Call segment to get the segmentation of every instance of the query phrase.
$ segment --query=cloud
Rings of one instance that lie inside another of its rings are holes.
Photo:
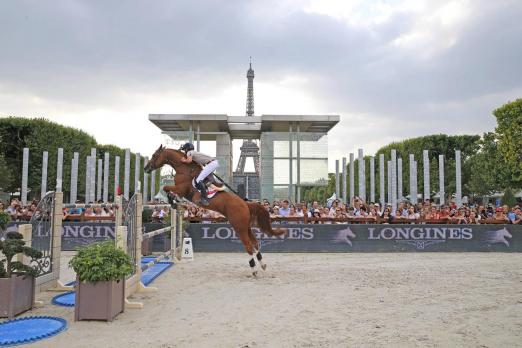
[[[391,141],[433,133],[478,133],[495,128],[491,109],[520,96],[522,89],[522,49],[520,45],[522,4],[515,0],[450,0],[446,1],[408,0],[254,1],[232,0],[194,2],[190,1],[62,1],[44,3],[37,1],[1,2],[0,19],[3,29],[0,33],[0,115],[43,116],[85,129],[103,142],[109,142],[145,153],[151,152],[158,146],[159,132],[147,119],[148,113],[211,113],[244,114],[246,90],[245,72],[249,55],[254,58],[256,114],[282,113],[341,114],[341,122],[330,135],[332,165],[334,160],[360,147],[370,153]],[[121,132],[112,132],[113,127],[121,127]]]

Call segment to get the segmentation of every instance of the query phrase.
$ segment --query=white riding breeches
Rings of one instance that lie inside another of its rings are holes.
[[[196,179],[196,183],[199,183],[216,170],[219,166],[218,162],[217,160],[213,160],[206,165],[204,167]]]

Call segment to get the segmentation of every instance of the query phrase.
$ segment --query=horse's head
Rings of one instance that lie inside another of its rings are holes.
[[[152,171],[162,167],[163,165],[168,164],[174,167],[177,164],[181,163],[180,159],[186,155],[181,151],[176,150],[172,149],[167,149],[165,146],[161,145],[155,152],[145,167],[144,170],[148,173],[152,172]]]
[[[501,232],[503,236],[508,238],[512,238],[512,234],[508,231],[508,229],[504,227],[501,231],[503,232]]]

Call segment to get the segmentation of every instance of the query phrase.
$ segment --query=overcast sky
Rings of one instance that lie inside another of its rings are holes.
[[[506,102],[522,96],[522,0],[425,1],[421,0],[314,0],[130,1],[35,1],[0,1],[0,116],[43,117],[85,130],[100,142],[114,144],[149,156],[161,141],[160,130],[148,121],[148,113],[219,113],[233,115],[245,115],[246,75],[249,56],[253,57],[256,114],[339,114],[342,122],[330,133],[330,169],[335,159],[362,148],[370,154],[388,142],[428,134],[479,134],[493,129],[496,123],[490,111]]]

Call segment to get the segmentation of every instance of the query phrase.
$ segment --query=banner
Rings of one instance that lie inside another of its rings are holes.
[[[73,251],[81,246],[88,245],[93,243],[115,238],[115,227],[114,223],[106,222],[63,222],[62,229],[62,245],[61,249],[64,251]],[[163,251],[164,247],[163,247],[165,236],[164,234],[153,237],[153,251]],[[150,223],[143,226],[145,232],[149,232],[166,226],[165,225],[158,223]],[[17,230],[17,225],[24,223],[22,222],[10,222],[5,232]],[[33,231],[33,238],[48,237],[44,231]]]
[[[266,252],[377,252],[442,251],[446,252],[453,251],[461,252],[476,251],[522,252],[522,226],[518,225],[425,225],[419,224],[397,225],[357,224],[301,224],[297,225],[277,225],[288,229],[287,235],[279,237],[269,237],[255,229],[256,236],[260,242],[262,250]],[[244,251],[243,246],[237,235],[229,224],[190,224],[187,231],[193,242],[195,252],[215,252]]]
[[[288,228],[286,235],[279,237],[269,237],[255,228],[253,230],[261,244],[262,250],[266,252],[386,252],[433,251],[456,252],[477,251],[522,252],[522,225],[439,225],[407,224],[403,225],[367,224],[286,224],[276,226]],[[203,224],[193,223],[188,225],[185,236],[193,239],[194,252],[244,252],[243,245],[230,224]],[[62,250],[74,250],[80,246],[107,239],[114,239],[115,231],[113,223],[65,222],[62,227]],[[153,251],[164,251],[165,233],[153,238]],[[144,231],[149,232],[165,226],[157,223],[144,224]],[[16,230],[17,223],[11,223],[7,230]],[[40,231],[33,231],[33,237],[45,237],[39,235]]]

